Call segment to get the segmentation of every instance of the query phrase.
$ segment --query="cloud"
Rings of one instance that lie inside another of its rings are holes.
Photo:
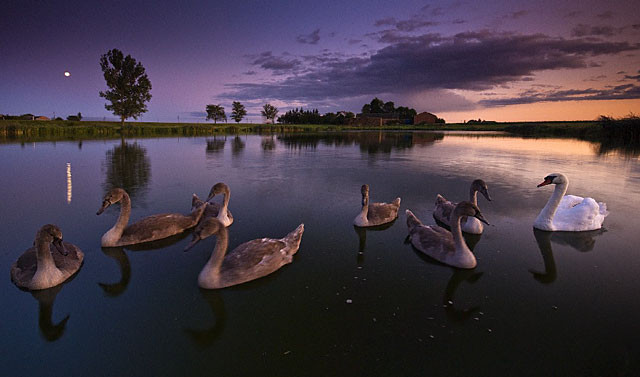
[[[384,26],[393,26],[396,30],[404,32],[410,32],[424,28],[438,25],[438,22],[429,21],[425,20],[417,16],[411,18],[406,20],[397,20],[393,17],[377,20],[374,25],[377,27]]]
[[[316,29],[311,33],[307,35],[300,35],[296,37],[296,41],[303,44],[310,44],[314,45],[318,43],[320,39],[320,34],[319,36],[320,29]]]
[[[250,55],[246,56],[253,60],[249,63],[254,66],[258,66],[263,69],[272,71],[275,75],[282,75],[295,72],[300,68],[301,62],[296,59],[290,59],[288,60],[282,57],[274,56],[270,50],[257,55]]]
[[[596,36],[603,36],[608,37],[613,36],[619,33],[619,29],[614,28],[610,26],[594,26],[582,24],[579,24],[573,28],[571,32],[571,36],[575,37]]]
[[[580,11],[572,11],[563,15],[564,18],[575,18],[575,17],[580,15],[583,13]]]
[[[452,24],[462,24],[467,22],[466,20],[462,19],[456,19],[452,21]]]
[[[613,12],[611,11],[608,11],[598,14],[597,15],[598,18],[603,19],[609,19],[613,17]]]
[[[507,18],[516,19],[523,17],[530,13],[530,11],[526,10],[521,10],[519,11],[513,12],[506,16]]]
[[[628,79],[640,81],[640,69],[638,72],[638,75],[626,75],[625,74],[624,79]]]
[[[315,60],[308,57],[300,64],[306,67],[305,73],[287,77],[272,83],[242,83],[226,85],[229,91],[223,95],[239,99],[274,98],[286,100],[318,101],[362,95],[376,95],[380,93],[406,93],[430,90],[455,89],[479,91],[502,86],[532,76],[537,72],[550,70],[583,68],[591,66],[593,58],[623,53],[640,49],[640,44],[584,39],[569,39],[536,34],[499,33],[485,30],[477,32],[467,32],[449,36],[426,34],[419,36],[396,36],[388,45],[369,55],[353,57],[343,56],[316,56]],[[264,64],[273,60],[271,53],[263,53],[264,61],[256,59],[255,64]]]
[[[257,73],[256,71],[250,70],[248,71],[243,73],[243,74],[248,75],[256,75]]]
[[[608,100],[631,99],[640,99],[640,86],[632,84],[627,84],[603,89],[566,90],[544,91],[540,91],[533,89],[525,91],[514,97],[506,98],[481,100],[478,104],[489,107],[493,107],[520,104],[528,104],[540,102],[556,102],[567,101],[590,100]]]

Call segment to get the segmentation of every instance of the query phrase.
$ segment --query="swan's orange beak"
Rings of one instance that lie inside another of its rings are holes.
[[[551,184],[553,182],[549,179],[545,179],[542,183],[538,184],[537,187],[540,187]]]

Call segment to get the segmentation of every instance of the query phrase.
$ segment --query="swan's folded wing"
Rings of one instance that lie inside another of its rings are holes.
[[[454,209],[457,204],[447,200],[445,198],[438,194],[437,197],[433,215],[436,219],[448,225],[449,225],[450,221],[450,217]]]
[[[558,206],[558,210],[570,209],[582,203],[584,199],[583,197],[571,195],[565,195]]]
[[[559,229],[567,231],[581,231],[598,229],[601,227],[604,217],[600,212],[600,207],[594,199],[590,198],[584,198],[580,203],[576,204],[574,202],[566,201],[569,203],[574,205],[568,208],[564,207],[563,208],[559,207],[554,217],[553,221],[556,227]]]
[[[146,217],[126,227],[123,232],[120,241],[126,241],[129,237],[133,237],[139,242],[145,242],[145,240],[153,240],[157,239],[157,233],[165,233],[170,229],[179,229],[174,234],[195,225],[193,218],[179,214],[172,213],[168,214],[159,214]]]
[[[269,238],[262,238],[249,241],[240,245],[226,255],[221,268],[223,272],[226,270],[235,270],[255,268],[257,266],[271,264],[273,257],[280,261],[285,254],[279,252],[287,246],[283,241]]]
[[[437,259],[438,259],[445,250],[454,250],[455,247],[451,233],[445,229],[438,226],[420,226],[412,233],[412,237],[411,239],[414,246],[419,250]]]
[[[370,223],[376,224],[391,221],[397,217],[398,208],[392,204],[384,203],[373,203],[369,205],[367,217]]]

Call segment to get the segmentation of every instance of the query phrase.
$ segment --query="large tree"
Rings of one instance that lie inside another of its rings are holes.
[[[117,49],[113,49],[101,56],[100,63],[106,83],[109,89],[104,92],[100,91],[99,95],[109,101],[111,104],[105,104],[105,108],[120,117],[122,126],[127,118],[132,118],[137,119],[142,113],[147,112],[146,102],[150,101],[151,97],[150,91],[152,87],[149,79],[142,64],[129,55],[125,57],[121,51]]]
[[[218,105],[210,104],[206,106],[206,110],[207,114],[206,120],[213,119],[215,124],[219,120],[223,120],[226,122],[227,118],[224,110],[224,106]]]
[[[266,121],[271,120],[273,124],[275,121],[275,117],[276,117],[278,113],[278,109],[274,106],[269,103],[268,103],[263,106],[263,110],[261,112],[262,116],[263,116],[268,120]]]
[[[242,120],[247,113],[247,112],[244,105],[237,101],[234,101],[232,105],[232,109],[231,118],[235,120],[238,123]]]

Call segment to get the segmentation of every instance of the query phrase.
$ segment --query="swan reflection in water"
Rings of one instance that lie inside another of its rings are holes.
[[[461,283],[465,281],[471,284],[475,284],[480,279],[484,273],[476,271],[476,269],[466,269],[450,268],[453,272],[447,283],[443,296],[442,303],[445,310],[446,317],[452,322],[461,323],[466,321],[479,311],[481,307],[477,305],[467,308],[460,309],[455,306],[455,294]],[[463,233],[463,237],[470,250],[473,251],[475,247],[482,237],[482,234],[475,234]],[[448,266],[426,255],[418,250],[412,244],[412,248],[416,255],[425,262],[433,265]],[[436,224],[447,229],[446,225],[436,220]],[[404,242],[410,244],[411,243],[408,235]]]
[[[131,266],[128,257],[124,251],[124,247],[114,247],[104,248],[103,246],[102,251],[106,256],[115,260],[120,270],[121,279],[118,282],[109,284],[105,283],[97,283],[103,290],[107,296],[116,297],[122,294],[126,289],[129,283],[131,276]]]
[[[103,290],[108,297],[116,297],[120,295],[127,289],[131,276],[131,265],[128,257],[125,251],[125,247],[102,247],[102,251],[106,256],[115,260],[120,270],[120,280],[115,283],[105,283],[99,282],[98,284]],[[126,246],[126,249],[136,252],[155,250],[162,249],[175,244],[182,240],[192,233],[188,231],[163,239],[144,243]]]
[[[198,348],[203,349],[211,346],[222,333],[226,320],[226,316],[223,299],[219,291],[200,288],[200,293],[209,306],[215,318],[215,323],[211,326],[205,329],[182,328],[183,330],[191,339]]]
[[[366,248],[366,241],[367,235],[365,234],[369,231],[380,231],[385,230],[389,228],[394,224],[396,220],[393,220],[392,222],[377,226],[370,227],[364,228],[353,225],[354,230],[358,236],[359,240],[359,244],[357,258],[357,263],[360,264],[364,263],[364,252]]]
[[[57,295],[66,283],[72,280],[75,276],[61,284],[48,289],[29,291],[39,304],[39,317],[38,321],[41,334],[45,340],[52,342],[61,338],[65,331],[67,322],[71,316],[68,314],[60,321],[57,324],[53,323],[53,306]]]
[[[545,231],[533,228],[535,238],[543,258],[545,271],[541,272],[531,269],[529,271],[537,281],[543,284],[549,284],[554,282],[557,277],[557,271],[552,249],[551,243],[568,246],[580,252],[590,252],[594,247],[596,237],[605,232],[602,228],[597,230],[577,232],[561,232]]]

